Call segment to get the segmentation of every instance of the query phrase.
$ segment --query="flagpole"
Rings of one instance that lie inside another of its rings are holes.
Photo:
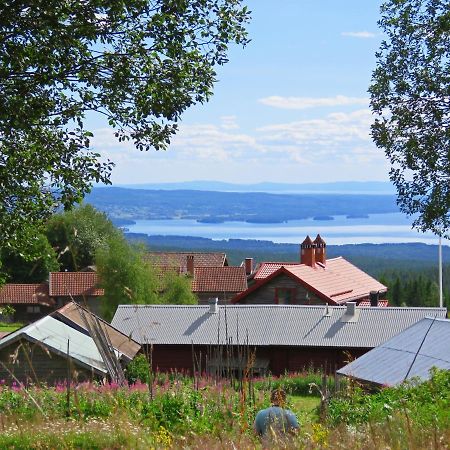
[[[439,305],[442,309],[443,305],[443,289],[442,270],[442,247],[441,236],[439,236]]]

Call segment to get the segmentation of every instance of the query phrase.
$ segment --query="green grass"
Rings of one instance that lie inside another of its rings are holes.
[[[307,426],[318,421],[318,408],[320,404],[320,398],[311,396],[288,396],[289,403],[292,407],[293,412],[295,412],[301,425],[303,426]]]
[[[0,332],[12,332],[22,327],[24,325],[15,323],[10,324],[6,324],[0,323]]]

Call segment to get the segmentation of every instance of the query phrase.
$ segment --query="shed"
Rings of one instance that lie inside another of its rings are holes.
[[[430,376],[430,368],[435,367],[441,369],[450,370],[450,320],[438,317],[425,317],[385,342],[338,370],[338,374],[379,386],[390,386],[398,384],[416,377],[426,381]]]
[[[108,373],[107,369],[100,353],[93,339],[85,334],[50,316],[47,316],[10,334],[0,340],[0,378],[10,381],[18,380],[24,383],[43,383],[52,384],[67,379],[69,372],[72,380],[82,381],[105,377]]]

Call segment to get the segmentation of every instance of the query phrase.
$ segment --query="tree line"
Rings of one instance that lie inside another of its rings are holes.
[[[430,307],[435,307],[439,306],[439,289],[437,269],[431,269],[420,271],[394,270],[386,271],[379,277],[380,282],[389,287],[387,295],[390,306],[404,306],[417,307],[421,306]],[[444,306],[450,306],[450,265],[443,267],[443,280],[445,281],[443,287],[443,302]]]

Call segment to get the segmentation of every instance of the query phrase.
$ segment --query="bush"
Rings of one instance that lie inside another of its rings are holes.
[[[330,424],[334,426],[343,423],[353,425],[372,422],[377,423],[390,419],[395,415],[402,414],[419,426],[426,427],[430,426],[445,429],[450,427],[450,371],[433,369],[430,380],[420,383],[416,379],[396,387],[385,388],[373,394],[367,394],[358,386],[351,391],[331,400],[328,409],[328,419]]]
[[[320,396],[319,390],[311,387],[311,383],[321,387],[323,374],[320,371],[311,371],[296,373],[288,373],[279,377],[272,377],[254,381],[255,389],[269,391],[273,389],[280,388],[284,389],[288,394],[300,396]],[[334,391],[334,379],[330,377],[327,377],[327,385],[329,390]]]
[[[125,370],[125,374],[127,379],[130,384],[134,384],[139,381],[142,383],[148,383],[150,379],[149,366],[149,362],[144,354],[139,354],[129,363]]]

